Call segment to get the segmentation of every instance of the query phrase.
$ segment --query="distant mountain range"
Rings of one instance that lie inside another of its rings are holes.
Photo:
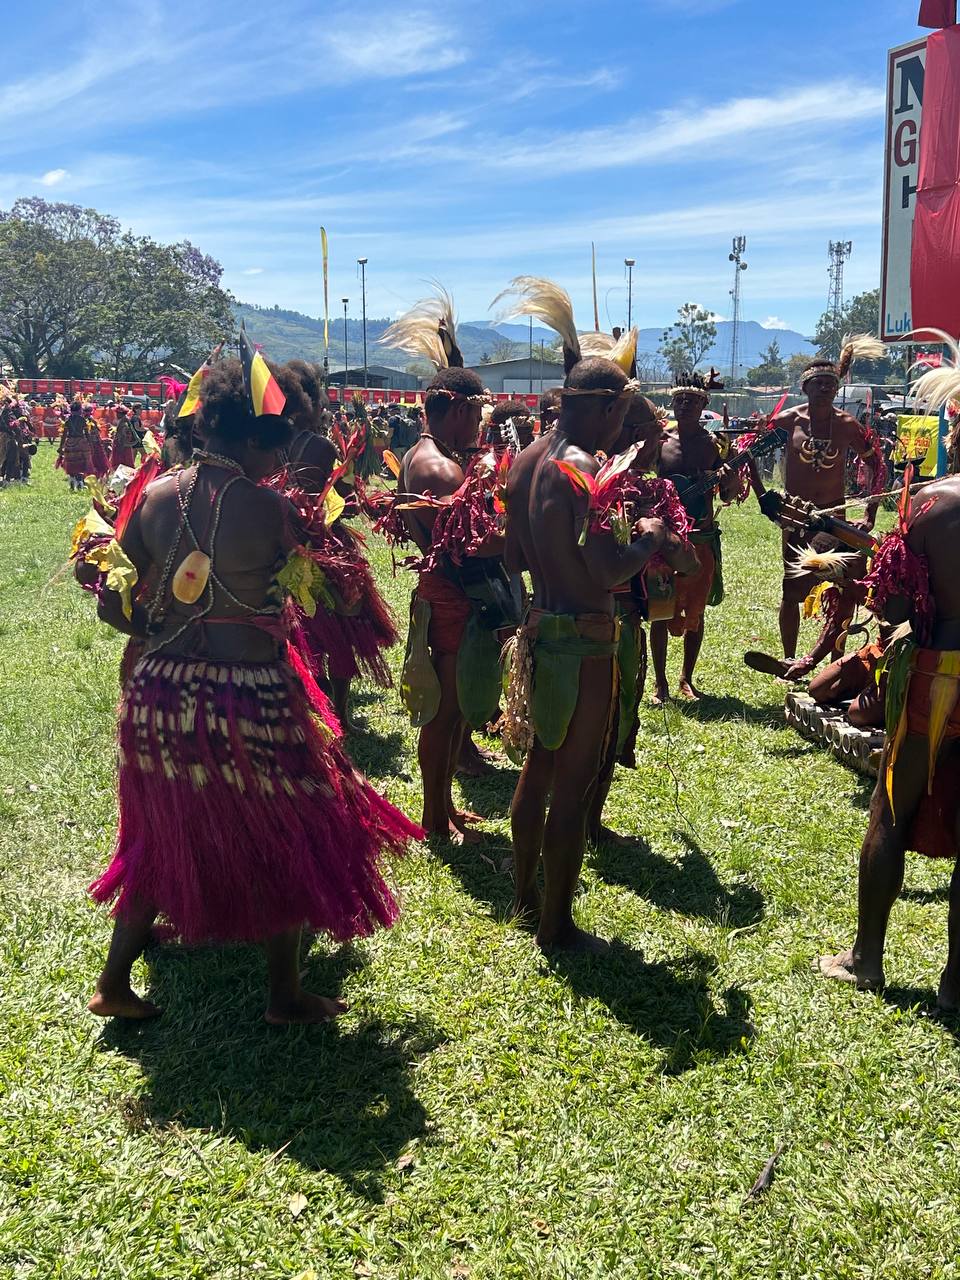
[[[238,323],[242,319],[252,340],[261,345],[270,358],[282,362],[296,357],[321,362],[323,354],[323,320],[277,307],[267,309],[239,302],[234,309]],[[487,320],[465,321],[458,324],[458,339],[467,365],[479,364],[484,356],[495,358],[526,355],[530,338],[530,325],[519,323],[491,323]],[[739,327],[739,363],[744,371],[760,363],[762,352],[776,339],[783,357],[814,352],[814,344],[798,332],[787,329],[767,329],[755,321],[743,321]],[[403,353],[379,345],[378,339],[391,322],[386,318],[367,318],[367,363],[404,369],[412,362]],[[733,325],[728,321],[718,321],[716,344],[701,364],[715,363],[722,371],[729,366]],[[349,317],[346,328],[347,361],[351,369],[363,365],[363,327],[361,321]],[[330,321],[330,369],[344,367],[344,322],[342,316]],[[664,328],[646,328],[639,331],[638,351],[656,353]],[[541,341],[551,345],[556,337],[552,330],[534,324],[532,338],[537,349]]]

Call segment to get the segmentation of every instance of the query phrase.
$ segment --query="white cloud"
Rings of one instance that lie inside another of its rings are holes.
[[[760,322],[762,327],[766,329],[788,329],[792,327],[778,316],[772,315]]]
[[[686,161],[691,154],[748,138],[754,147],[760,134],[775,134],[779,143],[785,130],[808,131],[819,124],[835,126],[837,118],[849,125],[853,120],[880,117],[886,96],[880,87],[846,81],[832,81],[791,89],[765,97],[741,97],[708,107],[691,103],[660,112],[654,123],[638,118],[546,138],[487,149],[493,166],[530,172],[585,172],[592,169],[625,167],[652,161]]]
[[[342,16],[342,30],[330,29],[330,19],[326,15],[317,30],[319,44],[325,48],[330,61],[325,70],[336,79],[346,76],[352,78],[374,75],[379,79],[386,77],[407,77],[423,72],[439,72],[466,62],[466,54],[455,46],[454,31],[440,23],[436,12],[404,11],[357,14],[356,9]]]
[[[256,276],[262,274],[265,268],[260,267],[250,267],[241,271],[241,274],[245,276]]]
[[[52,187],[61,183],[68,175],[67,170],[62,168],[55,168],[44,173],[39,180],[42,185],[48,187]]]

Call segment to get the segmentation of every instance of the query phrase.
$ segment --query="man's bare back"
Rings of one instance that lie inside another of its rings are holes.
[[[934,648],[960,649],[960,577],[957,573],[957,550],[960,545],[960,476],[952,476],[924,487],[913,497],[913,509],[919,513],[911,520],[907,540],[911,549],[926,557],[930,578],[930,587],[936,607],[935,625],[931,643]],[[932,503],[928,510],[923,510],[927,503]]]

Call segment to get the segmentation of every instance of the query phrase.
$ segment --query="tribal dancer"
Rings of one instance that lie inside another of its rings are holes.
[[[850,950],[820,959],[820,970],[827,976],[855,983],[860,989],[879,989],[884,985],[883,954],[889,915],[902,886],[906,848],[931,857],[955,859],[950,888],[947,961],[939,983],[938,1006],[953,1013],[960,1008],[960,803],[960,576],[957,572],[957,548],[960,543],[960,477],[953,476],[925,486],[910,502],[909,485],[912,469],[907,468],[897,527],[883,540],[868,577],[871,607],[891,624],[909,623],[891,641],[884,659],[887,681],[886,708],[887,739],[860,857],[857,936]],[[911,392],[935,410],[960,393],[960,348],[943,334],[951,349],[953,362],[920,377]]]
[[[706,606],[719,604],[723,598],[723,586],[720,535],[714,508],[713,489],[693,491],[690,487],[716,471],[716,487],[723,502],[734,500],[742,487],[737,470],[721,471],[721,454],[715,437],[701,425],[701,416],[709,402],[709,392],[715,385],[712,369],[710,381],[697,374],[685,375],[671,393],[677,432],[668,432],[661,448],[658,475],[673,479],[694,526],[690,535],[700,567],[693,576],[678,578],[675,584],[675,608],[672,620],[653,622],[649,631],[655,679],[654,705],[662,705],[669,697],[666,663],[669,635],[683,637],[683,658],[678,688],[681,697],[694,702],[703,696],[694,683],[694,671],[703,642]]]
[[[402,684],[405,701],[420,732],[418,754],[424,792],[423,825],[429,833],[460,843],[480,838],[467,827],[476,816],[456,810],[452,797],[452,779],[459,760],[466,726],[481,727],[495,716],[500,694],[498,630],[516,626],[519,618],[503,563],[502,522],[494,504],[497,473],[488,454],[467,465],[464,457],[477,446],[484,390],[478,375],[464,368],[456,340],[452,300],[443,293],[419,303],[387,330],[380,342],[432,359],[438,371],[425,396],[426,425],[417,443],[405,453],[398,478],[400,501],[379,526],[395,542],[411,539],[424,557],[415,566],[419,576],[411,604],[410,627]]]
[[[778,425],[788,431],[788,442],[785,452],[785,486],[787,495],[811,502],[819,509],[842,508],[845,500],[845,476],[848,453],[853,452],[861,459],[862,487],[871,495],[882,492],[887,469],[878,435],[833,404],[839,388],[855,358],[878,358],[887,350],[878,339],[862,335],[845,339],[838,363],[816,358],[801,376],[801,385],[807,397],[807,405],[794,408],[778,416]],[[781,539],[784,571],[779,619],[781,641],[785,657],[792,661],[796,656],[802,602],[816,582],[812,576],[791,574],[799,553],[811,544],[808,538],[784,531]],[[756,467],[752,467],[751,479],[763,512],[776,521],[779,504],[778,494],[766,492]],[[868,504],[864,521],[858,522],[865,531],[873,528],[878,503]],[[820,538],[816,547],[823,550],[835,545],[835,540]]]
[[[595,454],[610,449],[620,436],[633,393],[623,369],[603,356],[582,360],[569,297],[552,282],[520,276],[507,292],[517,297],[509,314],[536,315],[562,335],[566,373],[559,424],[517,457],[507,479],[507,565],[512,571],[530,570],[534,588],[533,602],[513,645],[504,720],[504,741],[527,754],[511,809],[515,858],[515,913],[520,920],[537,925],[537,942],[545,949],[601,950],[608,944],[575,926],[572,905],[584,854],[587,815],[598,782],[605,745],[616,721],[619,627],[614,611],[614,589],[640,573],[656,553],[664,554],[681,571],[691,566],[680,539],[668,534],[661,519],[638,517],[622,498],[629,454],[601,468]],[[545,890],[542,905],[537,889],[538,865],[542,858]]]
[[[84,415],[88,425],[91,466],[91,473],[98,479],[103,479],[108,473],[110,469],[110,463],[100,433],[99,425],[94,416],[94,406],[90,403],[86,403],[83,408]]]
[[[342,942],[393,922],[397,909],[380,869],[384,853],[399,853],[420,831],[371,787],[346,758],[329,704],[287,644],[286,584],[322,583],[322,573],[302,550],[295,514],[284,498],[258,482],[276,470],[277,452],[289,439],[282,392],[242,334],[243,363],[227,359],[206,371],[199,414],[207,445],[191,466],[162,476],[147,488],[140,506],[117,514],[116,537],[91,538],[78,550],[84,563],[77,575],[98,591],[100,618],[146,644],[122,695],[119,723],[119,831],[113,860],[90,890],[100,903],[116,899],[113,941],[89,1009],[100,1016],[151,1017],[159,1010],[130,989],[131,966],[151,940],[153,923],[160,914],[186,942],[261,942],[266,950],[269,975],[268,1023],[315,1022],[338,1016],[344,1004],[302,990],[299,967],[300,929],[324,930]]]
[[[85,477],[92,471],[92,460],[88,424],[84,416],[82,402],[78,399],[72,402],[69,413],[63,427],[56,464],[64,470],[68,478],[71,491],[83,490]]]
[[[116,409],[116,425],[113,436],[110,460],[111,469],[120,466],[135,467],[135,451],[141,447],[140,437],[129,419],[129,411],[125,405],[119,404]]]
[[[392,678],[385,654],[399,639],[392,615],[376,585],[362,549],[362,538],[342,519],[357,505],[346,475],[338,487],[347,504],[338,504],[341,514],[328,523],[325,518],[308,518],[312,552],[326,568],[328,598],[320,602],[312,616],[304,614],[301,624],[310,660],[321,680],[328,679],[331,696],[339,721],[346,728],[355,728],[349,717],[350,682],[362,673],[383,689],[391,686]],[[335,444],[321,434],[322,416],[327,404],[318,369],[302,361],[292,361],[276,370],[279,383],[287,395],[288,413],[294,430],[281,479],[285,491],[306,518],[315,497],[325,491],[334,467],[341,461]]]

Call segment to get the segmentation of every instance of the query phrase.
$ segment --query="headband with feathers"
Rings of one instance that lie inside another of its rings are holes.
[[[683,393],[691,393],[702,397],[708,404],[710,399],[710,392],[714,390],[723,390],[725,385],[719,378],[719,372],[711,366],[709,374],[705,375],[695,372],[681,374],[678,380],[678,385],[672,388],[670,394],[672,398]]]
[[[949,349],[939,367],[926,371],[911,384],[911,394],[919,400],[925,402],[931,410],[937,411],[951,401],[960,399],[960,344],[944,331],[924,328],[922,332],[926,340],[928,334],[932,334]],[[920,367],[917,363],[910,368]]]
[[[845,379],[855,359],[882,359],[886,354],[886,345],[879,339],[867,333],[844,337],[839,358],[836,363],[826,359],[813,359],[799,380],[802,387],[808,379],[818,376],[829,375],[841,382]]]
[[[380,338],[381,345],[401,350],[410,355],[424,357],[438,369],[464,366],[463,356],[457,344],[453,301],[449,293],[439,285],[435,285],[436,293],[432,296],[419,301],[391,325]]]
[[[557,332],[561,336],[565,371],[567,375],[582,358],[580,341],[576,330],[571,299],[563,288],[549,280],[532,276],[517,276],[510,283],[491,303],[491,309],[505,299],[512,299],[496,316],[496,321],[523,315],[535,317]]]

